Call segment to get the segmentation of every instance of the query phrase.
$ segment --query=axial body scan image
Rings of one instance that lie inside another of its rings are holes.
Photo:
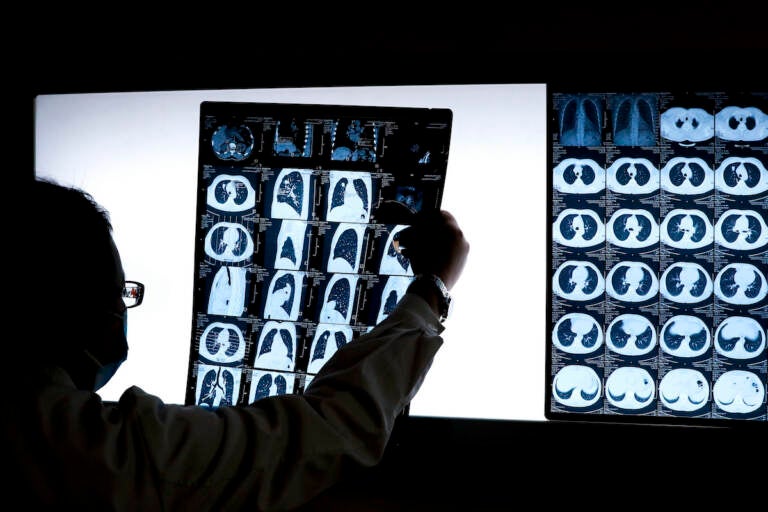
[[[572,354],[586,354],[593,353],[601,347],[603,342],[603,332],[601,327],[594,318],[587,314],[583,313],[569,313],[560,318],[554,328],[552,334],[552,339],[555,346],[565,352]]]
[[[554,399],[565,406],[578,408],[591,406],[598,402],[601,397],[602,387],[601,380],[593,368],[583,365],[570,365],[563,368],[554,376],[553,386]]]
[[[677,368],[668,372],[661,380],[659,387],[659,396],[664,406],[675,411],[688,412],[700,410],[708,403],[710,390],[709,381],[700,371],[688,368]]]
[[[649,319],[641,315],[629,313],[620,315],[613,320],[609,325],[607,329],[606,336],[608,348],[615,353],[626,356],[641,356],[649,353],[656,347],[657,337],[655,328]]]

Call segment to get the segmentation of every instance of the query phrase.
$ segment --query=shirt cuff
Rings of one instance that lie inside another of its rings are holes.
[[[404,314],[400,312],[405,312],[415,317],[428,334],[433,335],[440,335],[445,329],[438,317],[429,305],[426,300],[419,295],[414,293],[406,293],[399,302],[395,310],[391,315],[400,314]]]

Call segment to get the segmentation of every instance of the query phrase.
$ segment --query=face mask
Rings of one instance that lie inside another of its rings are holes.
[[[117,361],[106,364],[101,363],[89,353],[88,354],[98,367],[94,381],[94,391],[97,391],[108,383],[125,360],[125,357]],[[125,310],[122,315],[123,329],[123,334],[127,339],[127,310]]]

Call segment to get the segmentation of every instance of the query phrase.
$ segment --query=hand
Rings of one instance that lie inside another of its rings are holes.
[[[396,238],[401,253],[408,258],[415,274],[433,274],[439,276],[449,290],[457,282],[464,268],[469,249],[469,245],[452,214],[446,211],[440,211],[423,214],[417,214],[409,227],[401,230]]]

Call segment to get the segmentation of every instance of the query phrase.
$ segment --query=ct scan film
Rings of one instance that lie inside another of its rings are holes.
[[[768,291],[768,93],[563,91],[548,89],[549,154],[548,226],[549,230],[546,417],[550,419],[567,419],[708,425],[726,425],[766,422]]]
[[[200,111],[199,161],[197,198],[195,282],[190,356],[185,404],[210,408],[251,403],[268,396],[302,393],[320,369],[339,348],[366,333],[390,314],[414,277],[409,261],[395,250],[393,242],[415,212],[440,209],[445,180],[452,120],[451,110],[441,109],[254,103],[203,102]]]

